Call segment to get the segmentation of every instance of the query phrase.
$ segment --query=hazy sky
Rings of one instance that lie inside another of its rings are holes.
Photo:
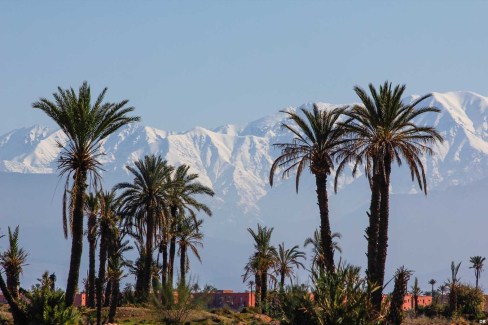
[[[183,131],[198,125],[211,128],[228,123],[244,123],[275,112],[287,106],[293,106],[312,101],[346,103],[356,100],[351,88],[355,85],[366,86],[369,82],[378,83],[387,79],[397,83],[407,83],[407,93],[426,93],[432,91],[469,90],[488,95],[488,44],[487,23],[488,1],[336,1],[332,2],[318,1],[96,1],[72,2],[66,1],[2,2],[0,9],[0,134],[12,129],[35,124],[51,124],[47,117],[31,108],[31,103],[41,97],[50,97],[57,86],[77,87],[86,79],[96,93],[107,85],[109,100],[129,99],[141,117],[144,124],[164,129]]]

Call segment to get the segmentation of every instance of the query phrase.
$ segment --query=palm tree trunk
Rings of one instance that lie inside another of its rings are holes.
[[[110,302],[112,298],[111,294],[112,290],[112,285],[113,285],[112,281],[108,281],[106,286],[104,296],[104,300],[103,307],[108,307],[110,306]],[[111,256],[109,252],[108,256]]]
[[[118,303],[119,290],[120,282],[118,278],[116,278],[111,281],[110,280],[112,289],[111,292],[111,300],[109,312],[109,323],[115,323],[115,319],[116,311]]]
[[[267,312],[267,270],[262,272],[261,283],[261,300],[262,312],[266,314]]]
[[[186,248],[183,244],[180,248],[180,283],[184,285],[185,283],[186,285]]]
[[[369,226],[366,230],[367,239],[368,243],[367,254],[368,263],[367,276],[370,283],[374,285],[376,282],[376,262],[379,226],[380,202],[380,186],[381,176],[378,172],[374,172],[371,187],[371,195],[370,210],[368,214],[369,220]],[[373,166],[373,170],[375,170],[375,166]]]
[[[107,243],[108,239],[107,236],[108,230],[108,226],[105,220],[102,220],[101,225],[100,252],[99,250],[99,270],[98,274],[96,290],[97,312],[96,311],[97,319],[97,325],[101,325],[102,319],[101,311],[102,313],[103,295],[103,288],[105,280],[105,276],[107,255]]]
[[[68,276],[65,300],[67,306],[73,305],[74,298],[78,285],[80,264],[81,260],[83,245],[83,228],[84,206],[87,172],[83,170],[75,174],[74,178],[75,184],[73,188],[74,192],[74,202],[72,228],[72,243],[71,252],[70,267]]]
[[[173,286],[174,266],[175,255],[176,253],[176,227],[177,209],[174,205],[170,207],[171,219],[171,223],[169,229],[170,244],[169,251],[168,275],[168,283],[172,289]]]
[[[153,208],[149,208],[147,213],[148,213],[147,217],[146,246],[146,251],[144,269],[144,276],[143,297],[143,301],[147,301],[149,297],[150,288],[151,284],[152,264],[153,239],[154,233],[154,217]]]
[[[162,287],[165,288],[167,287],[168,262],[168,248],[166,236],[164,234],[163,239],[161,244],[162,258],[162,272],[161,277]]]
[[[376,311],[380,312],[381,308],[382,296],[384,280],[386,260],[387,255],[388,239],[389,206],[389,192],[391,168],[391,160],[389,157],[385,157],[384,166],[385,174],[382,178],[381,186],[380,205],[380,214],[378,238],[377,261],[375,270],[376,276],[376,284],[381,287],[373,293],[373,304]]]
[[[316,174],[316,190],[318,201],[319,208],[320,212],[321,226],[320,225],[322,248],[324,253],[325,261],[325,266],[328,271],[335,272],[334,257],[334,251],[332,241],[330,223],[329,219],[328,200],[328,196],[326,187],[327,179],[326,175],[320,174]]]
[[[176,253],[176,237],[174,233],[174,231],[171,235],[170,245],[169,250],[169,257],[168,272],[169,270],[168,279],[168,283],[172,289],[173,286],[174,268],[175,255]],[[172,229],[174,229],[173,226]]]
[[[12,274],[11,269],[10,272],[6,272],[7,287],[13,299],[18,299],[19,295],[18,289],[19,279],[19,275],[17,274]]]
[[[20,325],[29,324],[28,320],[27,315],[19,306],[17,302],[12,296],[0,272],[0,288],[2,292],[10,307],[12,316],[14,320],[14,324],[16,325]]]
[[[256,307],[258,312],[261,312],[261,277],[259,273],[260,272],[256,272],[255,277],[255,307]]]
[[[95,269],[96,257],[96,235],[95,231],[96,223],[96,214],[91,214],[88,219],[88,230],[89,252],[89,263],[88,284],[88,288],[87,303],[88,307],[93,308],[95,305],[95,283],[96,273]]]
[[[281,272],[280,277],[281,277],[280,280],[280,287],[283,292],[284,289],[285,277],[285,273],[283,272]]]
[[[478,270],[475,270],[476,285],[476,289],[478,289],[478,284],[480,273]]]

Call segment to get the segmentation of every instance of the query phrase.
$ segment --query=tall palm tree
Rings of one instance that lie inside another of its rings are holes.
[[[185,285],[186,281],[186,274],[190,268],[190,264],[188,254],[188,249],[190,249],[198,260],[201,262],[201,258],[199,253],[198,248],[203,246],[202,239],[203,241],[203,233],[200,232],[200,228],[203,223],[203,220],[197,220],[197,223],[194,222],[193,218],[185,218],[181,225],[180,230],[177,234],[177,243],[179,246],[178,252],[180,256],[180,283]]]
[[[281,154],[274,162],[271,167],[269,180],[272,187],[275,173],[281,168],[283,178],[287,177],[291,172],[296,170],[296,191],[298,192],[300,177],[304,169],[309,168],[311,172],[315,176],[317,196],[320,214],[320,229],[326,269],[334,271],[334,251],[329,216],[327,185],[327,179],[334,167],[334,157],[339,147],[343,144],[344,128],[337,123],[340,117],[345,111],[345,107],[337,108],[330,110],[320,110],[318,106],[314,104],[313,110],[301,109],[304,118],[292,111],[283,111],[287,116],[290,123],[283,123],[283,127],[290,131],[294,135],[291,143],[278,143],[273,145],[281,150]]]
[[[358,166],[364,162],[372,193],[369,215],[369,226],[366,231],[368,246],[367,254],[368,260],[368,280],[373,284],[383,287],[388,243],[389,202],[390,177],[392,165],[395,160],[400,166],[403,161],[408,166],[413,180],[417,180],[420,188],[427,194],[427,186],[424,166],[421,159],[424,154],[432,155],[433,151],[431,147],[437,141],[444,141],[434,127],[417,125],[415,119],[426,113],[438,113],[439,109],[432,107],[416,107],[423,101],[431,96],[430,94],[422,96],[409,103],[404,103],[402,99],[405,89],[405,85],[398,85],[393,88],[390,82],[385,82],[378,90],[371,84],[369,85],[370,97],[364,89],[356,86],[354,89],[362,104],[355,105],[345,114],[350,118],[342,125],[348,131],[348,140],[337,157],[340,162],[336,174],[339,175],[349,163],[353,163],[353,174],[357,171]],[[376,311],[380,312],[382,297],[382,289],[373,292],[372,301]]]
[[[432,279],[428,282],[431,286],[431,290],[432,298],[433,300],[435,295],[434,286],[434,285],[438,282],[434,279]]]
[[[109,252],[109,247],[115,236],[115,231],[118,220],[119,222],[119,217],[116,212],[118,202],[117,202],[114,189],[110,192],[100,193],[100,225],[99,229],[100,237],[99,264],[99,269],[96,289],[97,325],[102,323],[103,292],[104,285],[106,280],[106,270],[107,258],[110,257]],[[106,294],[104,299],[110,299]]]
[[[299,246],[296,245],[289,249],[285,249],[284,243],[280,243],[275,256],[275,268],[276,272],[280,277],[280,289],[284,290],[285,277],[290,277],[294,275],[293,268],[299,269],[300,267],[305,268],[303,264],[300,260],[302,259],[305,260],[305,253],[299,250]]]
[[[127,116],[135,109],[127,106],[128,100],[124,100],[118,103],[103,102],[107,87],[100,93],[93,104],[89,85],[85,80],[79,90],[77,95],[73,88],[67,89],[58,88],[58,92],[53,94],[54,102],[42,97],[31,106],[43,111],[56,122],[68,139],[65,144],[58,142],[62,150],[58,160],[58,168],[61,176],[66,175],[66,180],[63,199],[63,222],[65,239],[68,234],[67,214],[69,215],[72,238],[70,265],[65,298],[68,306],[72,305],[79,278],[79,273],[83,244],[83,222],[85,199],[85,192],[87,188],[89,178],[96,182],[99,177],[99,172],[101,168],[100,155],[100,142],[123,126],[139,120],[139,117]],[[68,203],[68,192],[71,196]]]
[[[88,220],[87,225],[87,235],[89,246],[89,265],[87,281],[87,305],[92,308],[95,307],[95,288],[96,272],[95,267],[96,253],[96,249],[97,227],[98,221],[97,219],[100,212],[100,205],[99,194],[90,192],[86,196],[86,200],[85,211],[87,215]]]
[[[322,269],[325,265],[325,257],[323,251],[323,247],[321,244],[321,238],[319,230],[315,229],[313,237],[308,237],[304,242],[304,247],[311,245],[312,247],[312,252],[313,256],[312,261],[312,269],[317,268]],[[338,251],[338,252],[342,253],[342,250],[339,244],[335,239],[341,239],[342,235],[335,231],[332,235],[332,243],[334,251]]]
[[[196,213],[202,211],[209,216],[213,215],[211,209],[205,204],[197,200],[197,196],[206,195],[211,196],[215,195],[213,190],[197,181],[199,174],[189,173],[189,166],[182,164],[175,171],[171,181],[173,185],[168,191],[167,196],[167,200],[171,215],[171,220],[169,229],[170,245],[168,272],[168,282],[172,287],[173,283],[174,262],[176,251],[176,235],[179,231],[184,221],[184,215],[188,214],[197,225]]]
[[[6,274],[7,282],[7,287],[11,295],[16,300],[19,296],[20,276],[22,273],[25,262],[28,255],[26,251],[23,248],[19,247],[19,226],[17,226],[13,232],[11,230],[8,226],[8,234],[9,246],[8,250],[0,255],[0,264],[4,269]]]
[[[478,284],[481,274],[483,270],[484,262],[486,259],[485,257],[479,256],[474,256],[470,258],[470,263],[472,263],[472,265],[470,268],[474,269],[476,281],[476,288],[478,288]]]
[[[115,186],[115,189],[123,191],[120,195],[121,212],[125,216],[134,219],[133,224],[144,224],[146,233],[145,244],[145,251],[144,271],[142,300],[148,300],[151,282],[153,259],[152,254],[157,231],[165,221],[165,211],[167,207],[167,191],[171,188],[172,184],[168,181],[174,168],[168,165],[160,156],[151,155],[135,162],[135,167],[127,166],[128,171],[132,174],[134,178],[133,183],[120,183]]]
[[[256,284],[256,290],[258,290],[258,282],[259,280],[260,296],[260,305],[264,310],[265,313],[267,309],[267,294],[269,270],[276,264],[275,256],[277,255],[276,248],[272,246],[270,241],[273,230],[273,228],[264,227],[258,224],[258,229],[256,233],[252,228],[248,228],[248,231],[254,239],[254,247],[255,251],[245,268],[245,273],[243,277],[245,283],[251,273],[260,275],[255,278]]]

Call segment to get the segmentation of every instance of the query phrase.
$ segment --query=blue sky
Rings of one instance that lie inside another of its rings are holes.
[[[109,87],[108,100],[129,99],[146,125],[169,130],[184,131],[197,125],[211,128],[228,123],[244,123],[278,111],[285,107],[315,101],[346,103],[354,101],[353,85],[365,86],[370,82],[377,84],[387,79],[397,83],[406,83],[408,94],[434,91],[469,90],[488,95],[488,39],[486,24],[488,2],[478,1],[258,1],[102,1],[69,2],[65,1],[12,2],[2,1],[0,8],[0,134],[15,128],[37,124],[51,125],[48,118],[31,108],[31,103],[41,97],[49,97],[56,87],[77,87],[86,79],[97,93],[105,86]]]

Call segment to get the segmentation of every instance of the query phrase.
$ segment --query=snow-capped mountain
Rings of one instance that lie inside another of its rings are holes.
[[[169,132],[142,125],[129,125],[103,141],[102,150],[105,154],[102,159],[106,173],[117,174],[123,173],[125,166],[150,153],[160,154],[172,164],[187,164],[200,175],[201,181],[215,189],[219,199],[224,200],[230,192],[238,196],[238,205],[247,211],[258,211],[259,201],[269,192],[268,175],[271,164],[277,153],[271,144],[290,140],[290,133],[280,127],[286,118],[284,113],[277,114],[254,121],[243,126],[228,125],[211,130],[200,127],[181,133]],[[425,158],[428,172],[428,183],[431,190],[469,183],[488,176],[488,98],[471,92],[451,92],[449,93],[434,93],[432,97],[423,104],[440,108],[442,113],[437,114],[431,113],[423,115],[418,123],[436,127],[446,140],[435,147],[435,155]],[[56,173],[56,163],[60,150],[57,143],[63,143],[67,140],[61,130],[52,130],[39,126],[14,130],[0,137],[0,171],[23,173]],[[393,185],[394,193],[416,192],[416,186],[408,178],[408,173],[401,173],[407,175]],[[335,105],[321,103],[324,110]],[[413,95],[408,101],[417,97]]]
[[[161,154],[171,165],[189,164],[193,172],[199,173],[201,181],[215,190],[216,197],[208,201],[215,215],[206,222],[206,247],[203,253],[204,265],[193,264],[195,273],[201,274],[203,279],[220,287],[240,288],[240,274],[251,247],[246,228],[255,226],[258,221],[274,227],[277,241],[285,240],[288,245],[301,244],[319,224],[313,178],[305,174],[301,182],[299,195],[295,193],[294,180],[278,181],[276,188],[271,189],[268,182],[270,166],[278,153],[273,147],[273,143],[289,141],[292,136],[280,126],[287,118],[282,112],[240,126],[227,125],[211,130],[199,127],[181,133],[165,131],[139,124],[127,126],[106,139],[102,145],[104,177],[109,184],[129,180],[125,166],[150,153]],[[390,253],[389,272],[402,263],[420,272],[419,279],[445,273],[451,260],[484,254],[480,250],[488,246],[483,230],[488,224],[481,216],[486,209],[481,204],[483,195],[488,191],[488,144],[488,98],[471,92],[436,93],[421,104],[440,108],[441,112],[425,114],[417,123],[435,126],[446,140],[435,146],[433,157],[424,157],[428,178],[429,196],[411,195],[420,192],[405,167],[395,168],[392,180],[392,212]],[[49,259],[52,268],[58,269],[61,276],[66,273],[69,250],[68,242],[64,241],[61,230],[61,192],[56,167],[60,149],[57,143],[64,144],[67,137],[60,131],[37,126],[12,131],[0,137],[0,214],[1,226],[20,224],[32,256],[38,260],[30,262],[35,271],[28,276],[34,280],[46,268],[45,261]],[[355,264],[364,265],[365,242],[363,236],[366,221],[365,214],[369,197],[369,190],[364,177],[360,175],[354,180],[348,171],[344,176],[339,194],[330,196],[332,227],[343,234],[342,244],[345,259]],[[49,256],[39,245],[37,232],[41,230],[52,240],[44,242],[49,246]],[[413,240],[406,235],[410,233],[422,233],[432,240],[431,250],[427,249],[420,234]],[[336,105],[321,103],[323,110]],[[404,100],[409,101],[418,97],[412,96]],[[425,233],[418,228],[430,230]]]

